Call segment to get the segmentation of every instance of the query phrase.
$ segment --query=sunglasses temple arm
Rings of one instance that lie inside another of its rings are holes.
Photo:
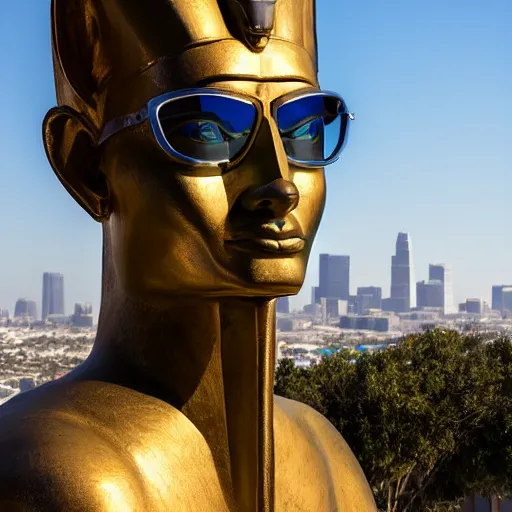
[[[98,146],[102,145],[110,137],[122,130],[142,123],[149,117],[147,105],[137,112],[124,116],[113,119],[105,124],[98,142]]]

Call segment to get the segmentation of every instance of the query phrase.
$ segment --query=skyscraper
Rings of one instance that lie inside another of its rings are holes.
[[[503,290],[506,288],[511,288],[512,286],[512,285],[494,285],[496,286],[492,286],[492,310],[501,311],[502,311],[503,307],[502,301],[503,295]]]
[[[512,314],[512,287],[506,286],[505,285],[502,289],[501,300],[501,311],[503,315],[508,314],[508,315]]]
[[[478,298],[469,298],[467,299],[466,300],[466,304],[465,311],[470,314],[474,314],[481,315],[483,311],[483,303],[482,299]]]
[[[33,321],[37,319],[37,307],[35,302],[27,299],[23,298],[17,301],[15,305],[14,316],[16,318],[29,320],[33,320]]]
[[[450,266],[445,264],[429,264],[429,281],[440,281],[443,285],[443,301],[442,306],[444,314],[450,314],[455,312],[455,309],[453,293],[453,285],[452,270]]]
[[[276,310],[277,313],[282,313],[287,314],[290,312],[289,297],[281,297],[277,299]]]
[[[320,254],[320,271],[318,293],[316,299],[318,300],[323,297],[330,299],[337,299],[348,300],[350,295],[350,256],[324,254]]]
[[[62,274],[58,273],[44,273],[43,278],[42,318],[44,322],[49,315],[64,315],[64,278]]]
[[[399,233],[397,237],[396,246],[396,254],[392,257],[391,280],[391,300],[393,311],[398,313],[403,312],[407,312],[412,308],[416,306],[416,290],[414,280],[414,273],[412,261],[412,245],[408,233]]]
[[[428,308],[438,308],[444,310],[444,283],[440,280],[431,280],[427,282],[425,281],[418,282],[416,286],[417,288],[417,306],[419,309]]]
[[[313,288],[312,286],[311,300],[311,304],[321,304],[320,289],[318,286],[314,286]]]
[[[367,287],[357,287],[357,297],[365,296],[369,296],[369,301],[366,309],[382,309],[382,288],[373,286]],[[366,304],[365,299],[359,299],[359,303],[361,301]],[[362,312],[358,314],[363,314]]]

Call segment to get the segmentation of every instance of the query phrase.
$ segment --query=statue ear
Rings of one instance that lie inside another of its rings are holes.
[[[107,178],[100,168],[100,152],[96,144],[96,137],[82,116],[69,107],[58,107],[50,109],[43,122],[43,140],[48,159],[56,175],[62,184],[79,205],[86,210],[89,215],[99,222],[107,220],[111,212],[110,207],[110,196]]]

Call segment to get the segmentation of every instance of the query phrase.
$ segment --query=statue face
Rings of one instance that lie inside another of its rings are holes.
[[[130,294],[150,301],[181,296],[277,296],[297,293],[303,282],[308,257],[324,206],[325,187],[323,166],[341,149],[349,116],[342,98],[316,94],[314,102],[300,106],[296,91],[318,92],[313,0],[220,2],[216,0],[193,2],[186,0],[136,2],[132,0],[53,0],[53,40],[57,95],[61,107],[50,111],[45,121],[45,143],[50,162],[64,186],[93,217],[104,222],[109,268],[117,274],[117,282]],[[188,107],[177,101],[170,106],[164,127],[155,106],[162,96],[199,86],[243,99],[257,122],[241,129],[232,115],[203,109],[202,99]],[[213,158],[225,151],[230,158]],[[99,147],[97,129],[103,129]],[[207,114],[191,120],[190,114]],[[335,133],[329,140],[327,128]],[[140,108],[148,105],[149,113]]]
[[[224,172],[213,172],[210,167],[189,166],[172,158],[159,146],[147,121],[133,128],[120,131],[111,137],[102,145],[101,168],[107,177],[112,204],[112,213],[105,226],[112,250],[111,257],[120,282],[129,293],[147,300],[188,295],[223,296],[268,296],[297,293],[302,285],[309,253],[322,213],[325,197],[324,169],[304,169],[289,162],[276,123],[271,114],[270,107],[273,101],[286,95],[309,88],[300,82],[257,82],[236,80],[209,83],[208,87],[226,91],[257,100],[262,107],[260,126],[249,148],[239,163]],[[155,89],[149,97],[134,99],[138,92],[122,95],[131,98],[130,105],[119,109],[129,113],[133,104],[141,104],[167,91]]]

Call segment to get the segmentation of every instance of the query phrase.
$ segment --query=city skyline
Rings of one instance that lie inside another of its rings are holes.
[[[351,279],[351,260],[349,255],[319,254],[319,265],[318,286],[313,286],[311,292],[311,304],[321,304],[321,298],[348,300],[349,303],[353,302],[354,311],[358,314],[363,314],[364,309],[381,309],[388,312],[403,313],[416,309],[435,308],[442,310],[443,314],[453,314],[458,312],[458,305],[477,297],[471,294],[456,303],[454,302],[453,269],[449,263],[428,263],[428,279],[419,280],[415,278],[414,261],[410,233],[398,232],[395,245],[395,254],[391,256],[391,276],[390,297],[383,297],[383,287],[376,283],[350,287]],[[499,310],[505,293],[512,306],[512,285],[498,285],[492,284],[491,289],[492,302],[481,296],[477,298],[494,310]],[[353,293],[355,287],[357,292]]]
[[[507,21],[512,17],[512,4],[505,0],[444,2],[437,0],[424,4],[370,0],[361,3],[318,3],[320,78],[323,89],[339,91],[356,116],[342,159],[326,170],[327,190],[326,210],[313,248],[304,286],[299,296],[290,300],[292,310],[310,302],[310,289],[317,282],[319,253],[351,254],[351,282],[360,286],[380,285],[386,293],[390,286],[389,261],[397,231],[410,232],[414,242],[416,281],[427,280],[429,262],[448,261],[454,269],[455,303],[475,295],[491,303],[491,285],[512,282],[512,239],[508,223],[510,208],[506,192],[512,188],[512,156],[507,147],[512,134],[511,111],[512,62],[508,54],[512,39]],[[5,221],[4,244],[0,253],[0,306],[12,312],[17,298],[28,297],[40,303],[40,277],[46,269],[56,269],[66,276],[66,310],[71,312],[75,301],[92,302],[96,315],[100,305],[101,275],[101,229],[71,199],[50,170],[41,142],[41,122],[47,110],[55,105],[50,44],[49,0],[31,0],[3,4],[0,33],[3,62],[10,78],[0,83],[0,101],[3,115],[0,121],[0,218]],[[339,19],[347,21],[341,39]]]
[[[362,285],[358,283],[354,285],[351,279],[351,256],[324,253],[319,255],[318,286],[312,286],[311,300],[298,307],[293,305],[293,301],[298,299],[296,295],[279,299],[289,311],[298,310],[309,304],[320,303],[320,298],[347,300],[366,297],[371,305],[375,301],[383,303],[382,310],[405,312],[416,307],[416,293],[421,289],[423,302],[427,296],[436,297],[441,293],[442,310],[448,314],[458,311],[457,304],[463,304],[467,299],[477,298],[486,303],[493,309],[501,309],[495,305],[501,303],[503,290],[512,291],[512,285],[489,284],[489,300],[485,296],[469,295],[459,300],[454,301],[453,270],[452,265],[445,263],[428,263],[428,279],[420,280],[416,278],[410,233],[398,232],[395,244],[395,254],[391,256],[391,264],[390,297],[384,291],[385,287],[377,282]],[[50,314],[64,315],[66,308],[64,300],[64,277],[62,273],[43,272],[43,298],[41,302],[41,317],[43,321]],[[27,302],[38,311],[38,301],[30,297],[19,296],[16,300],[15,306],[12,310],[5,304],[0,303],[0,311],[8,311],[13,318],[21,302]],[[47,290],[53,280],[59,281],[58,299],[51,299],[52,292]],[[402,301],[409,293],[408,306],[402,307],[396,304]],[[45,298],[58,302],[56,306],[45,306]],[[434,289],[437,283],[442,284],[441,292]],[[87,300],[94,312],[99,308]],[[84,303],[74,300],[75,313],[76,307]],[[92,315],[97,318],[98,312]],[[377,298],[375,293],[379,290]]]

